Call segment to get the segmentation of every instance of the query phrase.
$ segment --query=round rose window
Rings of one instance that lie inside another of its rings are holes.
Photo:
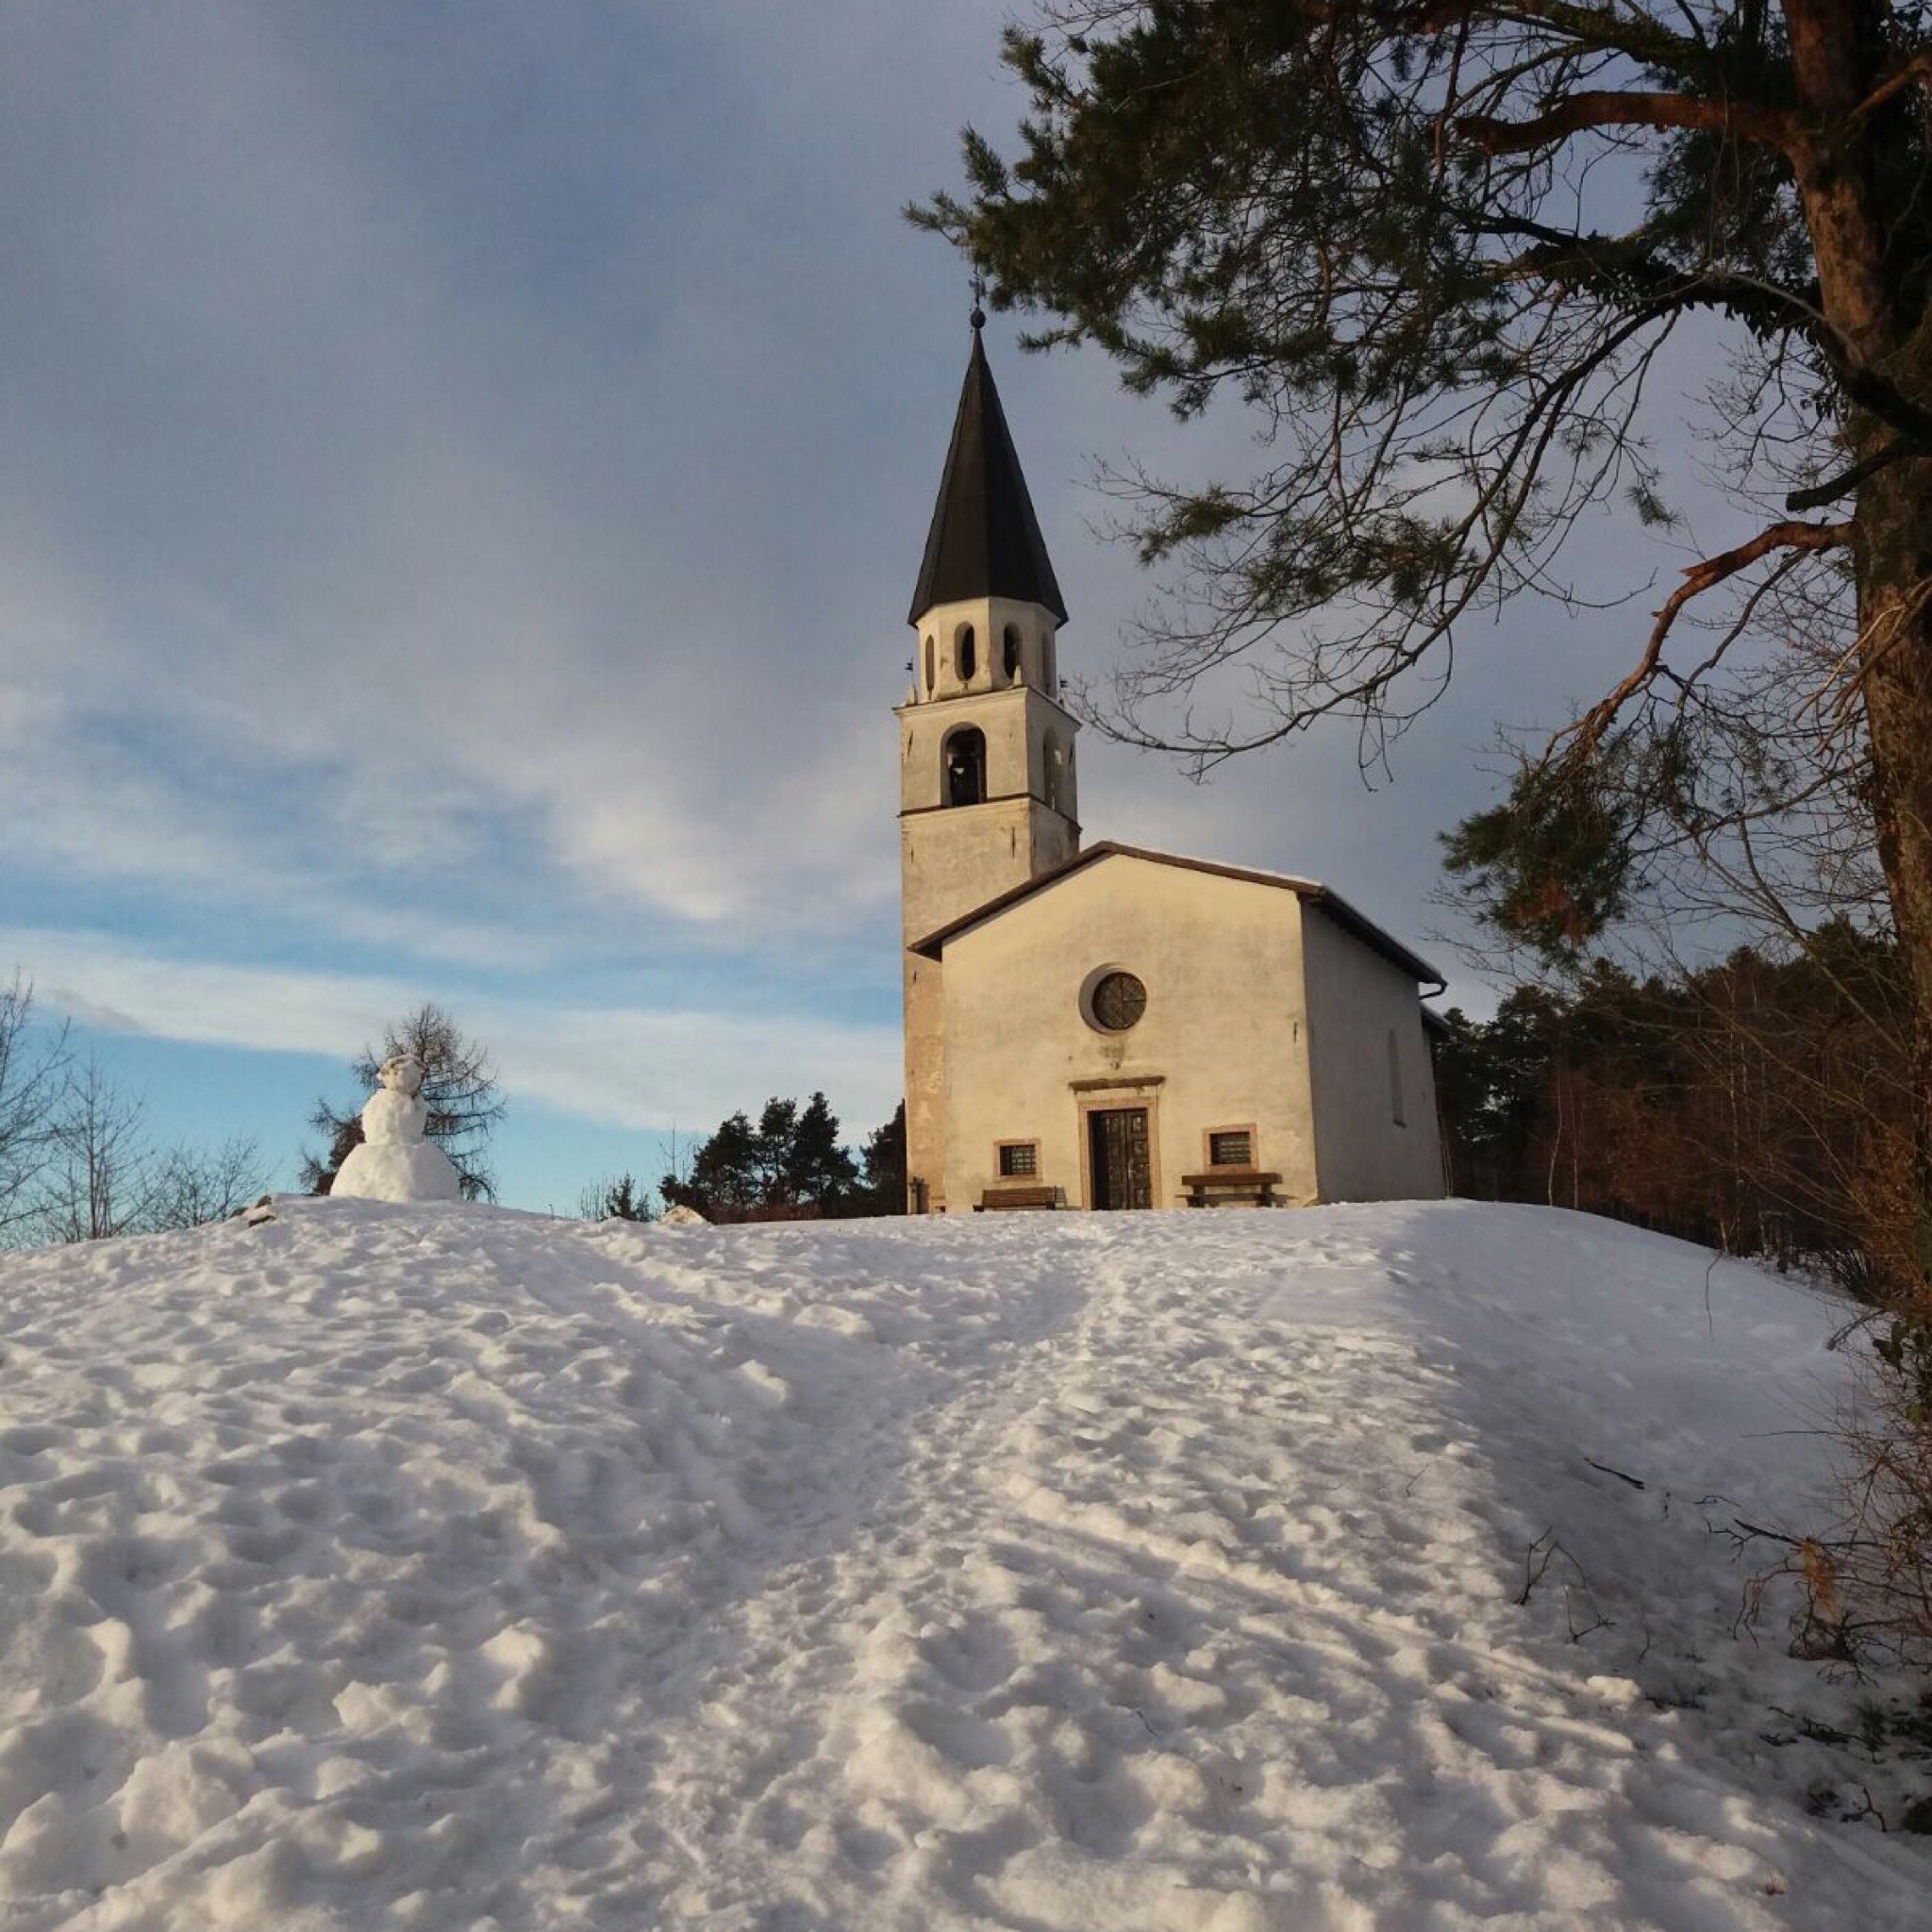
[[[1094,984],[1091,997],[1091,1010],[1094,1024],[1107,1031],[1123,1032],[1134,1026],[1143,1015],[1146,1006],[1146,992],[1143,983],[1132,974],[1118,970],[1108,972]]]

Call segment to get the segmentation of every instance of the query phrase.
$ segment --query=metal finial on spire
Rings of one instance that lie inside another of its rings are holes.
[[[969,318],[972,328],[976,332],[983,328],[986,319],[982,305],[986,290],[986,285],[983,275],[975,265],[970,284],[974,297],[974,306]]]

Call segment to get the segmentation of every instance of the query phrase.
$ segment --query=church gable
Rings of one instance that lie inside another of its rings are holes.
[[[1315,1182],[1304,1043],[1299,899],[1272,886],[1114,851],[1061,872],[1055,885],[956,935],[944,947],[944,1026],[949,1047],[947,1200],[956,1205],[1002,1205],[1001,1190],[1019,1179],[1070,1206],[1182,1206],[1197,1194],[1233,1190],[1283,1202],[1314,1198]],[[1109,1199],[1108,1166],[1118,1158],[1126,1163],[1113,1189],[1133,1197]]]
[[[1028,900],[1106,858],[1125,858],[1289,892],[1319,909],[1340,933],[1374,952],[1407,976],[1410,984],[1424,984],[1439,991],[1445,982],[1435,969],[1321,883],[1291,875],[1237,867],[1103,841],[1058,866],[1024,881],[909,943],[911,951],[939,959],[949,943],[983,923],[1003,916]]]

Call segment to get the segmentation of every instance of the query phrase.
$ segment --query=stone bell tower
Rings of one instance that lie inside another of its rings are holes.
[[[1058,702],[1058,631],[1067,619],[982,343],[982,311],[974,308],[970,358],[908,621],[916,629],[911,691],[900,708],[902,904],[908,1210],[943,1212],[945,1053],[941,964],[911,953],[914,943],[1003,893],[1075,856],[1079,845],[1074,744],[1077,724]]]

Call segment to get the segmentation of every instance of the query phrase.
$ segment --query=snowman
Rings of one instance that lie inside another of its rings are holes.
[[[361,1112],[364,1140],[345,1157],[329,1191],[332,1198],[362,1198],[392,1202],[455,1200],[460,1197],[459,1176],[442,1148],[424,1138],[428,1109],[420,1095],[425,1077],[424,1064],[414,1054],[401,1052],[385,1061],[378,1072],[380,1084]]]

